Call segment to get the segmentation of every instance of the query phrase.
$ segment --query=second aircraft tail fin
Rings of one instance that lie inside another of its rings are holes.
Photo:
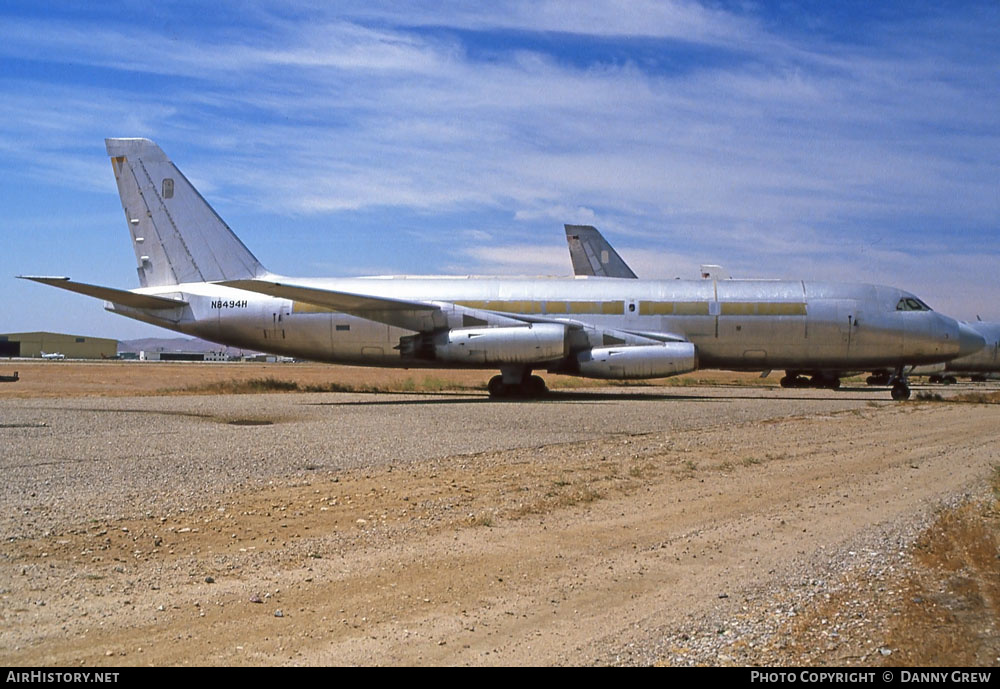
[[[636,275],[597,229],[591,225],[564,225],[575,275],[637,279]]]
[[[137,270],[141,286],[162,286],[182,283],[242,279],[264,275],[267,271],[156,144],[147,138],[108,138],[106,143],[138,263]]]

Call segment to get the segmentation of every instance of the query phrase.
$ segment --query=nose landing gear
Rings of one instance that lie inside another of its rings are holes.
[[[891,380],[892,384],[891,395],[893,400],[899,401],[903,401],[910,398],[911,392],[907,379],[903,372],[903,368],[899,368],[894,373]]]

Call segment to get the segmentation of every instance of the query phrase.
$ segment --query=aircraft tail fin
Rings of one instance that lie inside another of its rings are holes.
[[[106,143],[138,263],[137,270],[141,286],[162,286],[182,283],[242,279],[265,275],[267,271],[156,144],[149,139],[135,138],[108,138]]]
[[[637,279],[636,275],[596,228],[591,225],[564,225],[575,275]]]

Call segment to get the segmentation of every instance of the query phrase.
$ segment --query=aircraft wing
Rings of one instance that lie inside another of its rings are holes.
[[[224,286],[302,302],[386,324],[420,332],[427,332],[454,327],[507,326],[535,323],[550,323],[563,325],[587,338],[608,345],[646,344],[689,341],[684,336],[665,332],[641,332],[600,327],[577,319],[562,318],[474,309],[447,302],[427,302],[411,301],[290,284],[258,279],[246,279],[220,282]]]
[[[16,277],[29,280],[108,301],[117,304],[139,309],[155,310],[172,309],[188,305],[184,300],[145,294],[73,281],[68,277],[24,276]]]
[[[631,340],[631,336],[645,340],[651,340],[657,342],[688,342],[689,340],[686,336],[674,333],[655,331],[643,331],[619,329],[614,329],[599,327],[589,323],[575,319],[542,316],[522,314],[516,314],[511,317],[527,323],[555,323],[565,325],[570,328],[580,330],[591,330],[600,332],[620,339]]]
[[[302,302],[379,322],[420,332],[427,332],[447,326],[447,317],[439,305],[423,302],[417,302],[316,288],[257,279],[244,279],[219,282],[224,286]]]

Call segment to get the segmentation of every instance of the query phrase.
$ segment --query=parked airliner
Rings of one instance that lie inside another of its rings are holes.
[[[602,379],[662,378],[704,368],[740,370],[886,368],[896,371],[893,398],[910,396],[902,370],[911,365],[944,361],[971,353],[983,347],[983,337],[929,308],[912,294],[890,287],[795,280],[666,280],[559,278],[446,277],[296,278],[273,274],[262,265],[155,143],[147,139],[106,139],[106,143],[136,258],[140,288],[127,290],[73,281],[65,277],[24,276],[32,280],[102,299],[108,311],[222,344],[320,361],[379,366],[410,367],[428,366],[499,369],[488,385],[491,396],[537,396],[547,391],[544,381],[532,372],[543,371]]]

